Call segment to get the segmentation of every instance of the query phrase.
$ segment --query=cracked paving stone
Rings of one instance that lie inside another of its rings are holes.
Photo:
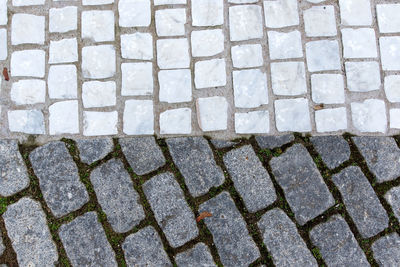
[[[3,216],[6,229],[12,244],[12,246],[16,253],[19,266],[55,266],[58,259],[57,249],[47,225],[45,213],[38,202],[26,197],[24,197],[17,202],[9,206]]]
[[[284,145],[291,142],[295,139],[293,135],[289,134],[285,135],[279,136],[258,136],[257,135],[256,140],[261,149],[272,149],[283,146]]]
[[[197,197],[206,194],[212,187],[216,187],[222,185],[225,179],[222,170],[216,163],[211,149],[206,139],[199,137],[190,137],[188,138],[175,138],[167,139],[166,142],[173,160],[182,174],[189,191],[192,196]]]
[[[145,217],[144,211],[139,201],[139,194],[134,190],[132,180],[128,173],[124,168],[123,163],[117,159],[111,159],[111,160],[101,165],[92,171],[90,176],[90,180],[96,193],[97,198],[103,210],[106,214],[109,222],[114,230],[119,233],[127,232],[140,223]]]
[[[386,236],[383,236],[373,243],[371,247],[374,255],[374,257],[377,262],[379,266],[400,266],[400,237],[398,233],[393,233]]]
[[[159,174],[143,184],[143,190],[154,214],[158,224],[163,231],[168,241],[172,247],[176,248],[197,237],[199,232],[197,226],[194,215],[192,211],[185,200],[184,194],[174,176],[170,172]]]
[[[329,190],[311,157],[305,148],[305,147],[299,144],[295,144],[279,157],[273,159],[269,162],[277,182],[282,188],[289,205],[295,215],[296,220],[302,225],[321,214],[329,208],[334,205],[334,200]]]
[[[353,220],[362,237],[367,238],[374,236],[384,230],[388,225],[389,220],[387,215],[372,187],[364,175],[359,167],[351,166],[343,170],[339,173],[332,176],[332,180],[339,190],[342,196],[344,203],[349,214]]]
[[[269,175],[258,158],[251,146],[247,145],[237,149],[232,150],[225,154],[223,159],[229,173],[236,189],[242,197],[246,207],[251,212],[255,212],[266,207],[274,202],[277,198],[273,184]]]
[[[328,266],[370,266],[365,255],[357,242],[345,220],[339,215],[333,215],[329,221],[315,226],[310,232],[310,237],[313,244],[317,246],[324,260]]]
[[[400,222],[400,186],[397,187],[394,187],[389,190],[384,196],[387,202],[389,203],[393,210],[394,214]]]
[[[222,192],[222,193],[200,205],[200,209],[199,212],[209,212],[213,215],[204,219],[205,224],[210,231],[213,237],[213,240],[217,248],[221,261],[224,266],[247,266],[261,256],[260,253],[255,243],[249,234],[246,224],[242,216],[236,207],[228,192]]]
[[[115,254],[107,240],[105,232],[100,223],[95,212],[89,212],[76,218],[71,222],[60,226],[59,235],[68,257],[73,266],[117,266],[117,263],[115,259]]]
[[[81,161],[89,165],[97,161],[102,159],[110,153],[113,149],[113,142],[111,138],[103,138],[101,139],[84,139],[76,140],[76,144],[78,148]]]
[[[210,252],[209,248],[203,243],[198,243],[191,249],[185,251],[181,253],[179,253],[175,256],[175,260],[178,266],[178,267],[195,266],[202,266],[206,267],[217,266],[214,261]]]
[[[317,262],[308,249],[306,244],[297,231],[296,226],[282,210],[276,208],[264,214],[258,224],[258,225],[263,237],[263,241],[272,256],[273,261],[276,266],[318,266]]]
[[[310,139],[316,150],[320,155],[322,159],[329,169],[333,169],[337,167],[349,159],[351,153],[350,148],[348,144],[344,138],[340,136],[317,136],[315,137],[311,137]]]
[[[76,165],[63,142],[57,141],[55,142],[51,142],[32,151],[29,157],[34,171],[39,180],[40,189],[46,202],[53,214],[57,217],[61,217],[82,207],[89,199],[88,194],[83,183],[79,180],[78,169]]]
[[[368,167],[375,176],[378,182],[383,182],[393,180],[400,176],[400,150],[396,143],[394,139],[390,137],[369,137],[366,136],[362,137],[354,137],[352,138],[354,142],[360,151],[362,155],[365,159]]]
[[[122,151],[131,167],[136,174],[141,175],[147,174],[163,166],[166,162],[164,157],[160,148],[157,144],[154,137],[144,137],[140,138],[123,138],[119,139],[119,143],[121,146]]]
[[[0,143],[0,196],[8,197],[28,187],[29,183],[29,178],[27,173],[27,169],[24,163],[21,155],[19,151],[17,141],[13,140],[1,140]]]
[[[148,226],[143,229],[135,233],[128,236],[125,240],[122,245],[122,249],[124,252],[126,262],[128,266],[172,266],[172,265],[164,249],[160,238],[152,226]]]

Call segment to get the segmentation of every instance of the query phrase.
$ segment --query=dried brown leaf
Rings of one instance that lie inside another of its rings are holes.
[[[211,217],[212,215],[211,213],[207,212],[204,212],[200,213],[200,215],[196,218],[196,222],[198,222],[202,220],[207,217]]]

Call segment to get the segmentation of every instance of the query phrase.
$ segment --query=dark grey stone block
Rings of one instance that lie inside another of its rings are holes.
[[[56,246],[52,239],[52,237],[46,222],[46,217],[39,202],[33,200],[29,198],[25,197],[17,202],[8,206],[7,210],[3,215],[5,226],[13,248],[17,254],[18,266],[55,266],[58,259],[58,255]]]
[[[59,230],[59,235],[65,249],[67,255],[73,266],[117,266],[117,263],[115,259],[115,254],[107,240],[104,230],[98,220],[96,212],[89,212],[74,219],[72,222],[62,225]]]
[[[316,166],[308,152],[301,144],[295,144],[279,157],[274,158],[269,162],[277,182],[282,188],[289,205],[294,213],[295,217],[299,224],[304,225],[305,223],[321,214],[329,208],[334,205],[334,200]]]
[[[363,266],[370,266],[364,253],[357,242],[345,220],[340,215],[334,215],[326,222],[315,226],[310,232],[310,236],[312,243],[318,247],[322,257],[328,266],[352,266],[356,267]]]
[[[27,173],[27,169],[24,163],[18,148],[18,143],[14,140],[0,140],[0,196],[8,197],[19,192],[28,187],[29,183],[29,178]]]
[[[396,218],[400,221],[400,186],[396,187],[394,187],[387,192],[384,197],[385,197],[386,201],[391,205],[393,212]]]
[[[208,266],[206,267],[216,266],[209,249],[204,243],[198,243],[192,248],[188,250],[181,253],[179,253],[175,256],[175,260],[177,264],[179,267],[196,266]]]
[[[337,167],[350,158],[351,151],[349,145],[345,139],[341,136],[317,136],[310,139],[315,148],[328,168],[333,169]]]
[[[254,241],[250,236],[243,218],[237,209],[228,192],[222,192],[222,193],[200,205],[199,212],[209,212],[213,215],[204,219],[205,224],[212,234],[214,242],[217,248],[221,261],[224,266],[247,266],[261,256],[260,253]]]
[[[131,167],[136,174],[141,175],[147,174],[161,167],[166,164],[165,158],[160,148],[156,142],[154,137],[142,137],[138,138],[123,138],[119,139],[122,151]]]
[[[279,136],[258,136],[257,135],[256,140],[261,149],[272,149],[283,146],[284,145],[291,142],[295,139],[293,135],[289,134],[285,135]]]
[[[54,215],[57,217],[63,216],[82,207],[89,199],[88,194],[83,183],[79,179],[78,170],[76,165],[63,142],[56,141],[37,148],[31,152],[30,159],[33,169],[39,180],[40,187],[43,194],[44,199]]]
[[[332,176],[332,180],[338,188],[342,196],[344,203],[349,214],[352,218],[356,226],[360,233],[365,239],[373,236],[384,230],[388,225],[388,217],[373,189],[359,167],[351,166],[346,168],[336,175]]]
[[[396,233],[392,233],[382,237],[375,241],[372,245],[372,249],[375,259],[379,265],[383,267],[386,266],[400,266],[400,236]]]
[[[3,241],[2,235],[0,231],[0,257],[2,255],[5,249],[5,247]]]
[[[112,159],[101,165],[92,171],[90,178],[91,182],[96,193],[97,198],[103,210],[106,214],[109,222],[114,230],[115,231],[120,233],[127,232],[140,223],[145,217],[144,211],[139,201],[139,196],[133,187],[133,184],[128,173],[124,168],[123,163],[118,159]]]
[[[132,234],[127,237],[122,245],[122,249],[124,252],[126,262],[128,267],[139,266],[158,266],[162,267],[167,266],[172,266],[172,265],[164,249],[160,238],[154,228],[149,226],[141,230],[136,233]]]
[[[276,195],[274,187],[270,177],[268,173],[262,165],[254,151],[250,145],[245,146],[232,150],[225,154],[223,159],[229,173],[234,183],[236,189],[242,197],[246,207],[251,212],[255,212],[266,207],[271,204],[276,200]]]
[[[179,247],[198,236],[198,230],[194,215],[192,211],[185,200],[183,192],[171,173],[162,173],[152,178],[143,184],[143,191],[147,198],[154,213],[154,215],[160,227],[163,231],[168,241],[172,247]]]
[[[211,149],[206,139],[199,137],[188,137],[186,138],[174,138],[166,140],[168,146],[173,160],[184,177],[188,189],[192,196],[197,197],[206,194],[212,187],[216,187],[223,184],[225,179],[221,168],[217,166]]]
[[[100,139],[84,139],[76,140],[76,142],[79,152],[80,158],[82,162],[90,165],[91,164],[97,161],[102,159],[110,153],[113,149],[113,142],[111,138],[102,138]]]
[[[352,138],[354,142],[358,148],[365,159],[368,166],[372,173],[375,175],[378,182],[383,182],[393,180],[400,176],[400,150],[397,145],[395,141],[392,137],[369,137],[366,136],[362,137],[354,137]]]
[[[236,142],[224,140],[213,139],[212,141],[211,139],[211,143],[215,146],[214,147],[218,149],[224,148],[228,148],[233,146],[237,143]]]

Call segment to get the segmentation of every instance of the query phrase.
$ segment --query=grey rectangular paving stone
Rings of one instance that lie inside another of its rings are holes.
[[[365,238],[372,237],[385,229],[388,225],[389,220],[387,215],[372,187],[364,175],[359,167],[351,166],[346,168],[339,173],[332,176],[332,180],[339,190],[343,199],[343,201],[349,214],[352,218],[361,235]]]
[[[166,140],[168,147],[174,162],[184,177],[188,189],[192,196],[197,197],[206,194],[212,187],[216,187],[223,184],[225,177],[220,167],[216,163],[211,149],[206,139],[199,137],[189,137],[187,138],[172,138]]]
[[[129,235],[125,240],[122,245],[122,250],[123,250],[127,266],[131,267],[142,266],[159,266],[161,267],[172,266],[172,265],[164,249],[160,238],[154,228],[150,226],[140,230],[136,233]]]
[[[378,265],[383,267],[388,266],[400,266],[400,237],[398,233],[392,233],[382,237],[377,240],[373,243],[371,247],[374,255],[375,260],[377,261]]]
[[[394,187],[389,190],[384,196],[386,200],[390,205],[391,206],[395,216],[400,222],[400,186],[396,187]]]
[[[351,151],[349,145],[345,139],[341,136],[317,136],[315,137],[311,137],[310,139],[315,148],[328,168],[333,169],[337,167],[347,160],[349,159]]]
[[[40,187],[44,198],[52,213],[57,217],[63,216],[82,207],[89,199],[88,194],[83,183],[79,180],[78,169],[76,165],[63,142],[56,141],[37,148],[31,152],[29,157],[34,171],[39,180]]]
[[[310,232],[310,236],[312,243],[318,247],[322,257],[328,266],[352,266],[356,267],[363,266],[369,266],[366,256],[358,244],[346,221],[339,215],[334,215],[329,220],[314,227]]]
[[[210,252],[209,248],[203,243],[199,243],[194,246],[194,247],[183,252],[179,253],[175,256],[175,260],[178,266],[178,267],[197,266],[202,266],[206,267],[217,266],[214,261]]]
[[[362,137],[351,137],[365,159],[369,169],[375,176],[378,182],[383,182],[393,180],[400,177],[400,150],[397,145],[395,141],[392,137],[369,137],[366,136]]]
[[[138,138],[123,138],[119,139],[119,143],[121,146],[122,151],[131,167],[136,174],[141,175],[147,174],[161,167],[166,164],[165,158],[160,148],[157,144],[154,137],[142,137]]]
[[[286,198],[290,207],[294,213],[295,217],[299,224],[304,225],[305,223],[321,214],[334,204],[334,200],[329,190],[311,157],[305,147],[299,144],[295,144],[279,157],[274,158],[269,162],[276,180],[283,190]]]
[[[166,172],[158,175],[152,178],[143,184],[143,190],[146,197],[150,204],[151,208],[160,227],[163,231],[168,241],[172,247],[178,247],[195,238],[198,236],[198,230],[194,215],[187,203],[184,197],[184,194],[171,172]]]
[[[17,193],[22,190],[29,186],[29,178],[27,173],[27,169],[24,163],[21,155],[19,151],[17,141],[13,140],[0,140],[0,196],[7,197]]]
[[[208,212],[212,214],[212,216],[204,219],[206,225],[213,237],[214,242],[217,248],[221,261],[224,266],[233,266],[237,267],[242,266],[247,266],[261,256],[260,253],[255,243],[249,234],[244,220],[234,203],[228,192],[222,192],[222,193],[200,205],[199,212]]]
[[[115,259],[115,253],[112,249],[106,237],[105,232],[100,223],[95,212],[89,212],[76,218],[69,223],[61,225],[59,231],[59,235],[68,257],[73,266],[117,266],[117,263]]]
[[[139,196],[133,187],[132,181],[128,173],[124,168],[123,163],[118,159],[112,159],[93,170],[90,176],[90,180],[96,193],[97,198],[104,212],[106,213],[108,221],[116,232],[121,233],[128,231],[141,222],[145,217],[144,211],[139,201]]]
[[[274,202],[277,198],[273,184],[268,173],[262,165],[259,159],[250,145],[245,146],[232,150],[225,154],[223,158],[224,163],[234,183],[236,189],[242,197],[246,207],[251,212],[255,212],[266,207]]]
[[[261,149],[272,149],[283,146],[284,145],[291,142],[295,139],[293,135],[291,134],[286,134],[288,135],[276,136],[258,136],[257,135],[256,140]]]
[[[5,247],[3,241],[2,235],[0,231],[0,257],[2,255],[5,249]]]
[[[97,161],[102,159],[107,155],[113,150],[113,140],[110,138],[103,138],[99,139],[80,139],[76,140],[76,144],[78,148],[79,151],[79,155],[82,162],[90,165],[91,164]]]
[[[258,227],[262,233],[263,241],[272,257],[273,261],[276,266],[318,266],[316,259],[312,255],[306,244],[299,234],[295,224],[290,219],[282,210],[276,208],[264,214],[258,223]]]
[[[40,205],[40,203],[24,196],[17,202],[8,206],[7,210],[3,215],[5,226],[13,248],[17,255],[18,266],[55,266],[58,259],[58,255],[56,246],[53,240],[49,229],[47,225],[45,213]]]

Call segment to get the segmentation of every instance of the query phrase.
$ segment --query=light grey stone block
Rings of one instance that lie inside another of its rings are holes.
[[[373,243],[371,247],[374,255],[374,257],[377,262],[379,266],[396,266],[400,265],[400,238],[398,233],[393,233],[386,236],[383,236]]]
[[[199,243],[194,246],[194,247],[183,252],[179,253],[175,256],[175,260],[177,264],[179,267],[194,266],[202,266],[207,267],[216,266],[209,249],[204,243]]]
[[[76,144],[78,148],[81,161],[87,164],[91,164],[97,161],[102,159],[110,153],[113,149],[113,142],[111,138],[104,138],[100,139],[82,139],[76,140]]]
[[[315,148],[328,168],[333,169],[337,167],[341,164],[349,159],[351,153],[350,148],[348,144],[344,138],[340,136],[315,136],[310,139]]]

